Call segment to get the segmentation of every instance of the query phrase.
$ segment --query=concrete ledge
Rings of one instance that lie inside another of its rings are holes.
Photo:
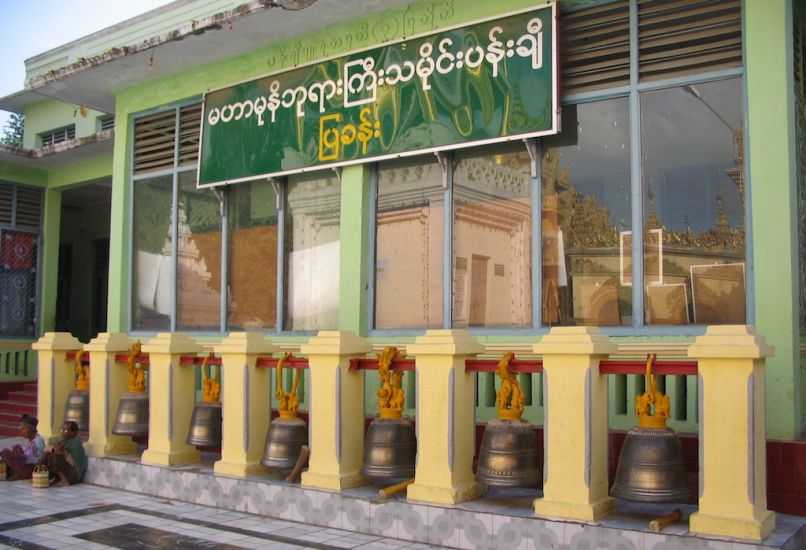
[[[496,548],[519,549],[552,547],[646,549],[683,548],[723,541],[727,544],[740,543],[742,550],[779,548],[785,550],[806,549],[806,517],[778,515],[775,531],[760,544],[728,538],[696,536],[688,531],[688,519],[697,507],[684,505],[651,505],[616,501],[616,510],[611,516],[595,522],[580,522],[540,519],[533,516],[532,504],[542,491],[521,489],[489,489],[482,498],[450,506],[408,502],[402,494],[383,501],[378,497],[377,489],[371,485],[339,491],[306,488],[285,482],[280,474],[239,478],[212,474],[212,464],[219,456],[203,454],[201,464],[166,467],[141,464],[138,455],[100,458],[90,457],[85,481],[93,484],[197,504],[363,533],[457,548]],[[668,527],[661,533],[651,533],[648,528],[648,520],[667,513],[677,506],[684,511],[683,521]]]

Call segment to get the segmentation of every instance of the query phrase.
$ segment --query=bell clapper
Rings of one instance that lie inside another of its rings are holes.
[[[382,489],[378,491],[379,495],[383,500],[394,494],[400,492],[404,490],[416,480],[412,478],[406,480]]]
[[[682,511],[679,509],[675,509],[670,513],[658,518],[653,519],[649,523],[649,529],[653,532],[657,533],[667,526],[674,522],[679,521],[682,517]]]
[[[293,469],[290,474],[286,477],[286,481],[290,483],[296,483],[299,479],[301,475],[303,469],[307,463],[310,455],[310,448],[306,445],[301,446],[299,457]]]

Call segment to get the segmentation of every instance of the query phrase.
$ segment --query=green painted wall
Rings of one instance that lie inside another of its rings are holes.
[[[340,223],[341,234],[340,259],[340,288],[339,327],[343,330],[351,330],[358,334],[365,334],[368,326],[367,311],[368,289],[368,264],[369,248],[368,244],[370,206],[369,202],[370,168],[368,164],[344,167],[341,176],[342,185]]]
[[[41,147],[41,140],[37,138],[39,134],[74,124],[77,138],[85,137],[95,134],[99,128],[98,118],[105,114],[88,108],[82,113],[80,106],[69,104],[55,100],[43,100],[27,107],[25,111],[25,121],[23,141],[23,148],[30,149]]]
[[[797,237],[794,88],[792,38],[792,5],[790,0],[749,0],[745,2],[746,64],[748,104],[747,117],[750,185],[749,190],[753,231],[753,239],[756,328],[775,348],[775,356],[767,360],[767,423],[769,438],[797,438],[801,432],[800,375],[798,308],[799,289]]]
[[[47,186],[47,178],[48,174],[45,170],[15,165],[0,160],[0,181],[26,184],[41,187]]]

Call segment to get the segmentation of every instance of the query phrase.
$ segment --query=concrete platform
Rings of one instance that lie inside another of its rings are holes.
[[[648,505],[618,501],[616,513],[595,523],[547,520],[534,517],[532,503],[541,493],[537,490],[490,490],[481,498],[453,506],[441,506],[407,501],[403,493],[382,501],[372,485],[338,492],[306,488],[287,483],[280,475],[258,476],[244,479],[213,475],[212,465],[217,456],[204,454],[200,464],[171,467],[157,467],[139,463],[139,455],[100,459],[91,457],[86,481],[92,484],[161,498],[261,516],[364,535],[463,549],[526,549],[559,548],[577,549],[664,550],[675,548],[705,548],[723,550],[779,549],[792,550],[806,548],[806,517],[777,515],[775,531],[760,544],[753,541],[696,536],[688,531],[688,517],[697,507],[681,505]],[[676,507],[683,509],[683,520],[666,528],[662,533],[652,533],[648,527],[649,520],[667,513]]]

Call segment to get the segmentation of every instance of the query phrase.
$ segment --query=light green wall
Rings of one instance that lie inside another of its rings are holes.
[[[43,170],[15,165],[7,162],[0,161],[0,181],[5,181],[15,183],[19,183],[42,187],[47,186],[47,172]]]
[[[98,117],[105,115],[100,112],[88,109],[82,114],[81,107],[54,100],[43,100],[27,107],[25,111],[25,120],[23,140],[23,148],[30,149],[41,147],[41,140],[37,138],[39,134],[74,124],[76,131],[76,138],[87,137],[98,132]]]
[[[800,412],[800,372],[798,310],[798,278],[796,189],[794,88],[792,38],[792,5],[790,0],[747,0],[745,4],[746,66],[748,96],[747,105],[749,188],[753,235],[756,328],[775,348],[775,356],[767,360],[767,424],[769,438],[797,438],[802,430]]]
[[[798,332],[796,313],[797,309],[795,185],[792,80],[791,0],[744,0],[748,89],[747,136],[749,183],[754,249],[755,320],[758,332],[776,347],[776,356],[768,361],[768,434],[774,438],[794,439],[801,431],[801,407]],[[131,117],[137,113],[190,98],[199,98],[205,90],[218,88],[320,58],[374,45],[380,42],[495,15],[536,4],[527,0],[503,0],[497,3],[456,0],[452,2],[424,1],[274,45],[238,58],[154,80],[122,90],[117,95],[111,234],[109,331],[119,331],[127,329],[128,247],[128,185]],[[360,332],[366,329],[366,253],[368,249],[366,171],[351,168],[344,171],[346,185],[342,185],[341,304],[340,324],[343,328]],[[583,6],[591,2],[566,2]]]

